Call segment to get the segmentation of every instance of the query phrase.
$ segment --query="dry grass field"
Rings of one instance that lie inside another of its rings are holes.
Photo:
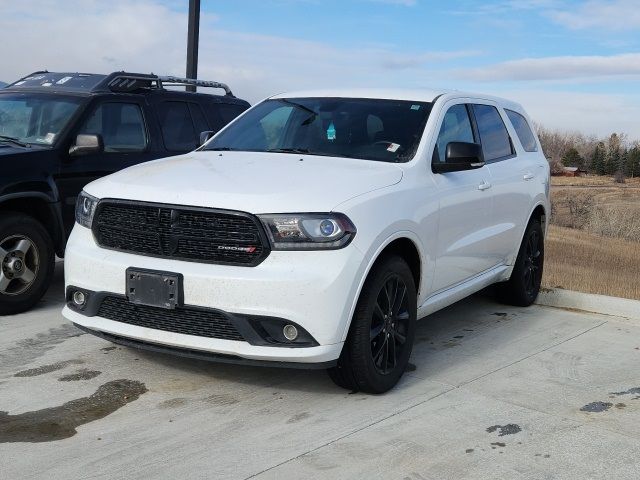
[[[552,225],[548,234],[543,285],[547,287],[559,287],[572,290],[636,299],[640,299],[640,179],[628,179],[625,184],[615,184],[610,177],[552,177]]]

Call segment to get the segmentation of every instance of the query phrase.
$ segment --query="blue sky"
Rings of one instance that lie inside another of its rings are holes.
[[[520,100],[535,120],[549,127],[605,135],[613,131],[626,132],[633,138],[640,139],[640,93],[637,86],[640,78],[640,0],[490,0],[486,1],[372,0],[204,0],[201,33],[200,76],[228,82],[237,94],[254,102],[266,96],[291,89],[350,86],[379,87],[438,87],[485,92]],[[24,0],[20,2],[0,0],[0,56],[0,80],[12,80],[35,69],[96,71],[101,72],[123,69],[183,75],[188,0]]]

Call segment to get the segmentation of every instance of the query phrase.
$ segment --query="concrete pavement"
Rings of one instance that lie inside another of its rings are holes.
[[[23,315],[0,318],[0,479],[41,478],[53,479],[108,478],[297,479],[301,478],[462,479],[640,479],[640,321],[539,306],[522,309],[502,306],[480,296],[466,300],[420,322],[411,367],[397,388],[382,397],[346,392],[334,386],[324,372],[256,368],[206,363],[115,346],[75,329],[61,317],[61,268],[56,283],[38,309]]]

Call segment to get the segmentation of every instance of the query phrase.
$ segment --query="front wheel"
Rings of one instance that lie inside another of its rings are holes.
[[[36,304],[44,294],[49,285],[53,273],[55,260],[52,241],[46,230],[38,221],[27,215],[16,213],[5,213],[0,215],[0,315],[14,314],[24,312]]]
[[[541,287],[544,259],[544,236],[541,224],[537,219],[531,219],[523,238],[511,277],[508,281],[497,285],[498,296],[501,301],[508,304],[518,306],[530,306],[538,296]]]
[[[409,360],[414,340],[417,310],[416,289],[412,273],[407,264],[401,257],[391,256],[382,259],[373,269],[366,281],[361,292],[348,336],[336,367],[329,369],[329,375],[336,384],[347,389],[372,393],[383,393],[394,387],[404,373]]]

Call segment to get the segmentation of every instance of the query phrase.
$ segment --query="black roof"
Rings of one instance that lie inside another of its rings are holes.
[[[123,72],[114,72],[108,75],[87,73],[63,73],[57,72],[39,71],[31,74],[5,87],[6,90],[19,91],[25,90],[52,91],[60,91],[78,93],[101,93],[118,92],[141,93],[147,91],[163,89],[167,86],[180,86],[193,85],[201,87],[219,88],[225,90],[226,96],[234,97],[227,84],[216,82],[157,75]]]

